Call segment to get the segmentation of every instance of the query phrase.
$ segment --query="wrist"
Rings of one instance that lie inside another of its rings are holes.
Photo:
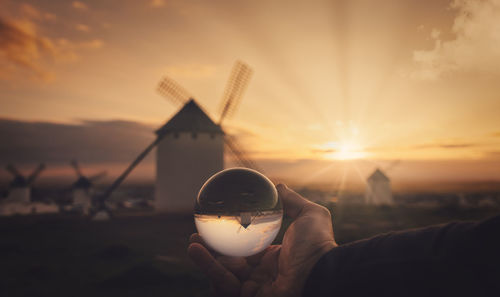
[[[300,269],[294,270],[294,273],[289,274],[287,278],[286,276],[287,281],[283,282],[274,282],[278,286],[274,288],[281,293],[276,296],[282,296],[297,297],[301,296],[305,285],[311,273],[318,262],[322,257],[333,249],[338,246],[333,240],[325,242],[320,245],[316,245],[316,248],[307,256],[305,261],[300,264]]]

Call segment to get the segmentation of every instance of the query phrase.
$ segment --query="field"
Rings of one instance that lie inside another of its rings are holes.
[[[93,222],[73,216],[52,215],[40,216],[0,218],[0,296],[186,296],[210,296],[209,282],[186,257],[187,237],[196,230],[191,218],[176,218],[157,216],[120,216],[110,221],[100,222]],[[341,207],[334,204],[327,204],[332,213],[336,238],[339,243],[345,243],[388,231],[406,229],[457,220],[476,220],[500,213],[499,207],[464,209],[452,206],[435,208],[395,207],[372,207],[360,205],[345,205]],[[277,239],[278,243],[289,221],[285,220],[281,233]]]

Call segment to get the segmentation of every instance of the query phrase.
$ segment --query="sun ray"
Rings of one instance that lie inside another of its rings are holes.
[[[326,172],[332,168],[335,164],[333,161],[326,166],[310,175],[304,180],[303,181],[303,185],[309,184],[313,181],[318,177]]]

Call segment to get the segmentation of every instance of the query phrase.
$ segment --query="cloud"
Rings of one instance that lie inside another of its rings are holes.
[[[476,143],[438,143],[434,144],[427,144],[417,145],[411,148],[420,149],[434,149],[438,148],[445,149],[456,149],[469,148],[482,146],[482,144]]]
[[[156,8],[160,7],[164,7],[166,4],[165,0],[151,0],[150,5],[152,7],[156,7]]]
[[[79,1],[73,1],[72,3],[72,7],[78,10],[88,10],[88,6],[84,3]]]
[[[413,52],[413,59],[418,69],[412,75],[416,78],[428,80],[435,80],[448,73],[459,72],[500,74],[500,0],[455,0],[450,7],[458,12],[452,28],[452,32],[455,38],[451,40],[443,40],[439,31],[435,29],[432,30],[431,37],[434,41],[434,48],[430,50],[417,50]]]
[[[76,30],[87,33],[90,32],[90,27],[84,24],[77,24],[75,27]]]
[[[0,71],[3,77],[10,76],[5,71],[15,65],[29,70],[38,77],[46,80],[50,78],[51,73],[42,68],[41,61],[43,55],[54,56],[54,45],[50,39],[36,36],[36,27],[33,23],[28,21],[8,22],[0,18],[0,64],[8,66]]]
[[[336,149],[330,148],[326,148],[328,149],[312,149],[311,152],[317,154],[329,154],[338,152],[338,150]]]
[[[486,158],[496,159],[500,159],[500,151],[487,151],[489,152],[485,152],[484,154]]]
[[[54,14],[50,13],[44,13],[44,18],[47,20],[51,21],[55,21],[57,18],[58,17]]]
[[[94,40],[83,42],[77,45],[77,47],[85,48],[90,49],[99,49],[103,47],[104,43],[103,41],[98,39],[94,39]]]
[[[29,6],[23,6],[22,10],[24,16],[19,19],[8,19],[0,18],[0,79],[5,80],[11,80],[22,77],[31,77],[43,81],[49,81],[55,78],[53,67],[56,62],[70,62],[79,59],[78,51],[85,49],[98,49],[103,46],[103,42],[98,39],[80,42],[75,42],[62,38],[54,38],[41,34],[39,28],[39,24],[33,20],[39,18],[46,19],[46,15]]]
[[[42,15],[36,8],[31,5],[27,4],[21,4],[20,9],[22,14],[30,18],[39,19],[43,16]]]
[[[140,123],[128,121],[83,121],[78,124],[64,124],[45,122],[30,122],[4,119],[0,119],[0,163],[33,164],[41,161],[50,163],[63,164],[74,158],[86,163],[115,162],[131,162],[154,138],[154,128]]]

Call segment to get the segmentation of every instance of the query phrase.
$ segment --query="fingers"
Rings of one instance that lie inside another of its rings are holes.
[[[283,184],[278,184],[276,187],[279,195],[282,201],[285,214],[293,219],[297,218],[306,206],[314,204],[292,190]]]
[[[252,270],[251,266],[247,263],[246,259],[242,257],[234,257],[220,256],[216,258],[218,262],[222,265],[240,280],[244,280],[247,279],[250,274]]]
[[[241,291],[241,297],[252,297],[256,296],[257,292],[258,292],[262,285],[252,280],[249,280],[243,284]]]
[[[223,294],[229,296],[239,296],[240,282],[235,276],[216,260],[204,246],[199,243],[195,242],[189,245],[188,250],[188,254],[192,261],[208,276],[215,287]]]
[[[263,257],[273,246],[270,246],[268,247],[262,251],[254,255],[247,257],[246,258],[247,263],[252,266],[254,266],[258,265]]]
[[[210,249],[203,241],[202,237],[197,233],[195,233],[190,236],[189,243],[197,243],[201,245],[210,252],[210,253],[224,268],[230,272],[239,279],[245,279],[249,274],[251,270],[250,266],[247,263],[246,259],[242,257],[229,257],[221,255]]]
[[[218,257],[219,255],[219,253],[218,253],[213,250],[207,245],[205,243],[202,237],[197,233],[193,233],[190,237],[189,239],[189,243],[197,243],[205,247],[214,257]]]
[[[191,234],[191,235],[189,239],[189,243],[197,243],[204,244],[202,239],[200,235],[198,233],[195,233]]]

